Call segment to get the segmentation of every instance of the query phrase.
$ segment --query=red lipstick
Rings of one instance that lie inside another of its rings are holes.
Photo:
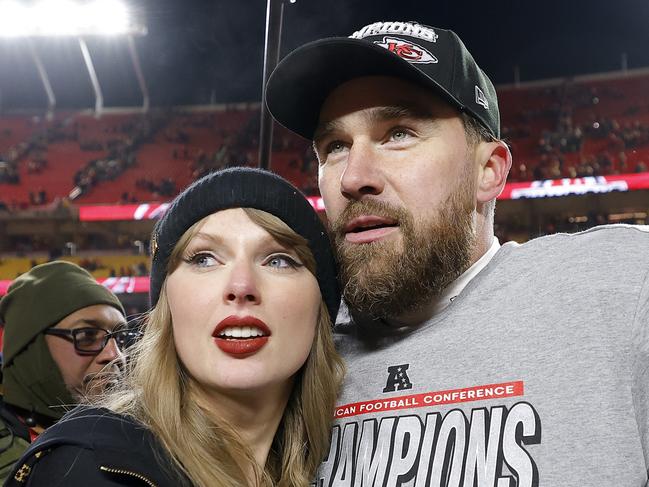
[[[266,345],[268,339],[271,334],[270,330],[265,323],[257,318],[250,316],[236,316],[232,315],[225,318],[216,326],[212,334],[216,344],[222,351],[231,355],[237,358],[244,358],[257,352]],[[255,328],[261,332],[263,336],[239,337],[226,336],[222,334],[227,328],[241,328],[248,327]]]

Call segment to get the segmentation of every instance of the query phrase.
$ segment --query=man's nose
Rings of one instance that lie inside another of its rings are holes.
[[[379,157],[370,142],[360,141],[350,147],[345,168],[341,176],[341,192],[346,198],[354,200],[359,200],[366,195],[377,195],[382,193],[384,188],[385,182],[383,177],[383,173],[379,164]]]
[[[105,346],[102,350],[98,355],[97,360],[100,363],[108,363],[112,361],[124,357],[123,351],[119,347],[114,337],[111,337],[107,342]]]

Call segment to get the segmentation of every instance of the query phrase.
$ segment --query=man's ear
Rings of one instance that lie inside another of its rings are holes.
[[[485,203],[495,199],[502,191],[506,182],[506,179],[512,164],[512,158],[511,153],[507,145],[503,141],[481,142],[476,149],[476,154],[480,162],[476,195],[478,203]]]

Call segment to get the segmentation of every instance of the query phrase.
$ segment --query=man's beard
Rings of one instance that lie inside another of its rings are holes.
[[[408,210],[375,200],[365,200],[350,203],[332,226],[336,249],[341,266],[340,273],[344,299],[352,311],[376,318],[397,318],[405,314],[419,310],[437,296],[469,267],[476,238],[473,221],[472,190],[465,183],[444,202],[435,218],[416,221]],[[401,245],[391,239],[375,241],[365,244],[351,244],[345,240],[344,226],[353,218],[369,214],[383,216],[394,220],[398,223],[402,236]]]

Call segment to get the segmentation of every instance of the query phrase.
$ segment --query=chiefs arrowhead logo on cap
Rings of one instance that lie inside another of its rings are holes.
[[[438,59],[427,50],[419,45],[401,38],[391,37],[385,36],[382,41],[375,41],[376,44],[392,52],[408,62],[418,64],[427,64],[438,63]]]

